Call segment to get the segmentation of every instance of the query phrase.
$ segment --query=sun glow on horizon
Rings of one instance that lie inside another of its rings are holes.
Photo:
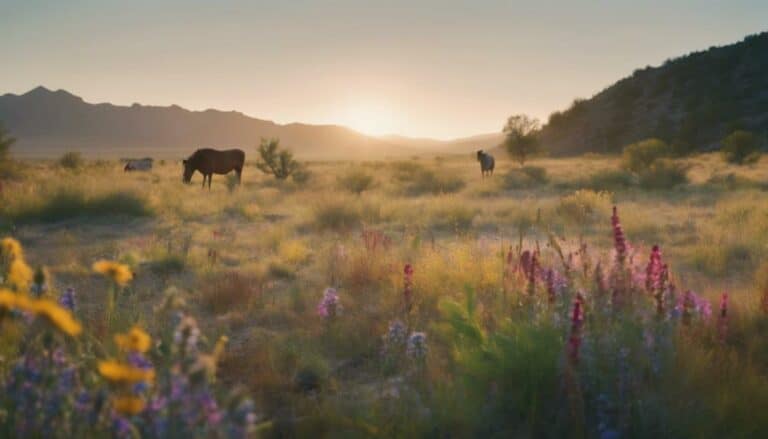
[[[378,136],[399,133],[404,127],[400,124],[393,107],[380,102],[371,102],[361,101],[346,104],[334,119],[334,122],[352,129],[367,135]]]

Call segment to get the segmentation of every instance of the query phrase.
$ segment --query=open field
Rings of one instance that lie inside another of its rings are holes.
[[[63,169],[53,162],[25,161],[0,194],[0,235],[19,239],[29,265],[47,267],[48,295],[56,297],[70,286],[78,293],[76,315],[90,336],[82,343],[95,359],[109,351],[110,335],[138,324],[150,334],[172,333],[176,324],[163,305],[172,298],[177,309],[197,318],[208,351],[222,335],[230,339],[214,372],[220,388],[241,388],[255,401],[255,435],[280,437],[294,434],[360,437],[571,436],[749,437],[768,430],[768,424],[756,414],[768,406],[768,346],[761,335],[766,323],[759,304],[765,286],[760,267],[768,260],[768,168],[764,162],[742,167],[725,164],[717,154],[687,158],[689,183],[670,190],[646,190],[620,169],[616,158],[596,156],[535,160],[531,166],[546,170],[525,172],[501,159],[492,178],[481,179],[478,163],[468,156],[400,161],[310,163],[308,182],[276,181],[246,164],[242,184],[215,175],[211,191],[200,189],[201,176],[184,186],[179,163],[164,162],[150,172],[124,173],[118,162],[90,162],[77,169]],[[117,293],[114,314],[107,313],[110,284],[90,268],[101,258],[129,265],[135,278]],[[657,311],[653,287],[643,287],[652,246],[659,245],[671,276],[663,288],[664,311]],[[7,372],[18,346],[12,336],[0,338],[0,373]],[[399,319],[407,332],[425,332],[427,350],[397,338],[392,324]],[[617,234],[610,221],[614,204],[629,246],[624,260],[617,255]],[[337,289],[339,309],[317,308],[328,287]],[[728,291],[728,315],[720,318],[721,293]],[[17,322],[4,319],[3,332]],[[403,274],[408,263],[414,274]]]

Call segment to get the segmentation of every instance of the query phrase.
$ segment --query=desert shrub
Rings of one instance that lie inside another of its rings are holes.
[[[73,170],[78,169],[83,166],[84,162],[81,153],[77,152],[67,152],[58,159],[58,164],[63,168]]]
[[[764,187],[764,185],[756,181],[743,176],[737,175],[733,172],[725,174],[716,174],[711,176],[706,183],[709,187],[728,191],[744,189],[760,189]]]
[[[687,176],[688,166],[682,163],[667,159],[662,159],[656,161],[648,168],[639,173],[639,182],[640,186],[646,189],[656,190],[661,189],[668,189],[685,184],[689,181]]]
[[[354,168],[337,177],[337,183],[340,188],[351,192],[357,194],[361,193],[372,188],[375,182],[374,176],[359,168]]]
[[[578,224],[587,224],[596,221],[603,221],[610,216],[612,202],[611,195],[606,192],[596,192],[591,190],[583,189],[561,198],[556,208],[556,213]]]
[[[362,213],[356,204],[347,199],[339,198],[340,199],[327,200],[314,206],[313,211],[313,221],[315,226],[322,230],[330,230],[339,231],[348,230],[359,225],[362,220]]]
[[[305,186],[310,181],[312,177],[312,173],[307,166],[301,166],[293,172],[291,176],[292,181],[299,186]]]
[[[639,173],[649,169],[654,162],[659,159],[672,156],[672,151],[668,144],[661,140],[653,138],[628,145],[624,148],[622,156],[622,167],[632,172]]]
[[[606,169],[591,175],[581,184],[582,187],[598,191],[612,191],[630,188],[636,184],[637,178],[630,173],[624,170],[614,169]]]
[[[262,279],[249,275],[233,271],[215,274],[211,275],[202,283],[203,287],[200,293],[201,304],[208,310],[216,314],[232,311],[242,310],[248,307],[254,300],[258,300],[262,292]]]
[[[17,221],[29,221],[52,222],[82,217],[97,217],[118,216],[141,217],[153,215],[153,210],[146,199],[131,192],[122,191],[90,196],[86,195],[82,190],[73,188],[64,188],[50,194],[24,202],[9,212],[8,216]]]
[[[518,169],[511,169],[503,176],[503,184],[504,188],[509,190],[522,189],[527,189],[544,185],[549,181],[545,167],[525,166]]]
[[[718,238],[706,239],[691,248],[688,259],[689,261],[696,270],[709,276],[723,276],[727,274],[743,273],[754,269],[758,254],[754,246],[744,242]]]
[[[726,162],[739,165],[753,163],[760,159],[760,140],[755,134],[748,131],[738,130],[725,137],[722,142],[721,154]]]
[[[459,192],[465,185],[464,180],[457,175],[448,173],[441,169],[434,170],[426,167],[418,163],[410,162],[400,162],[393,165],[394,173],[394,179],[399,184],[401,191],[409,195],[414,195],[433,194],[433,195]]]
[[[279,146],[279,139],[262,139],[258,149],[260,159],[256,162],[256,167],[264,173],[272,175],[279,180],[283,180],[289,177],[302,166],[294,159],[292,153],[286,149],[281,150]]]
[[[158,276],[165,278],[169,277],[169,276],[182,273],[186,267],[186,259],[183,255],[174,253],[167,253],[153,260],[149,263],[149,267],[152,272]]]

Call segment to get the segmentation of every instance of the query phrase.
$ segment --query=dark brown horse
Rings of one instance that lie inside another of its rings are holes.
[[[183,161],[184,168],[183,179],[184,183],[190,183],[193,175],[195,171],[199,171],[203,176],[203,187],[205,187],[207,177],[209,190],[211,185],[212,174],[227,174],[233,170],[237,173],[238,181],[240,181],[245,160],[245,154],[242,150],[238,149],[225,150],[221,151],[208,148],[196,150],[189,158]]]

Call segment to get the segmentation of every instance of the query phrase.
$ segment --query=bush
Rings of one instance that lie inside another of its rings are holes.
[[[337,183],[340,188],[358,194],[370,189],[374,184],[375,180],[373,176],[360,169],[356,168],[350,170],[343,175],[337,177]]]
[[[742,130],[737,130],[732,133],[722,140],[722,145],[721,154],[726,162],[740,165],[757,162],[760,156],[760,142],[757,136],[750,132]]]
[[[656,160],[672,156],[672,150],[667,143],[658,139],[652,138],[628,145],[624,148],[622,158],[622,165],[625,169],[638,174],[650,168]]]
[[[561,198],[555,211],[560,215],[578,224],[587,224],[596,221],[603,220],[610,216],[612,202],[611,195],[606,192],[596,192],[591,190],[583,189]]]
[[[400,162],[394,165],[394,178],[399,184],[403,192],[409,195],[416,195],[431,194],[435,195],[459,192],[465,186],[465,182],[459,176],[433,170],[417,163],[409,162]]]
[[[688,166],[684,164],[670,160],[657,160],[653,165],[639,174],[639,183],[642,188],[651,190],[662,189],[669,189],[684,184],[688,182],[687,174]]]
[[[337,199],[320,203],[315,206],[313,211],[314,219],[314,223],[320,230],[330,230],[339,231],[348,230],[359,225],[362,220],[362,214],[359,208],[348,200],[344,199]]]
[[[526,166],[518,169],[512,169],[505,174],[503,178],[503,184],[505,188],[509,190],[522,189],[527,189],[547,184],[549,180],[545,168],[532,166]]]
[[[150,216],[154,213],[145,199],[129,192],[116,192],[89,197],[80,190],[74,189],[62,189],[45,198],[25,203],[7,214],[16,221],[28,221],[53,222],[82,217],[129,216],[138,217]]]
[[[84,161],[80,152],[67,152],[60,157],[58,161],[59,166],[66,169],[71,169],[73,170],[82,167]]]
[[[280,150],[279,143],[279,139],[262,139],[258,148],[258,152],[260,157],[256,164],[257,168],[266,174],[270,174],[279,180],[284,180],[301,168],[300,164],[293,158],[293,154],[289,151],[285,150]]]
[[[635,185],[637,178],[627,171],[621,170],[608,169],[599,172],[592,175],[583,183],[582,187],[591,189],[597,191],[612,191],[629,188]]]

